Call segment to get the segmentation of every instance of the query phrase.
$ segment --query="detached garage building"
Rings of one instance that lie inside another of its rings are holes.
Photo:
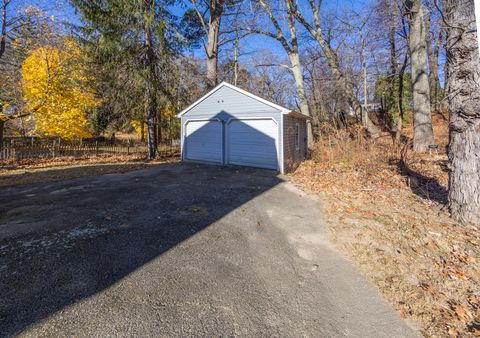
[[[181,120],[181,148],[183,161],[193,161],[224,165],[238,165],[271,169],[283,172],[294,170],[307,155],[307,117],[300,113],[285,108],[261,98],[230,84],[223,82],[190,106],[177,115]]]

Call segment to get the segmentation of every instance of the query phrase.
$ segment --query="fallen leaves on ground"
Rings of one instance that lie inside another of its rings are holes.
[[[318,143],[312,154],[312,159],[302,164],[292,176],[294,182],[322,195],[325,205],[326,219],[331,236],[338,245],[366,276],[397,309],[405,317],[411,319],[417,324],[422,334],[428,337],[478,337],[480,333],[480,232],[474,227],[458,224],[450,219],[445,205],[447,194],[448,173],[446,169],[446,157],[445,153],[401,156],[401,151],[394,147],[389,137],[379,138],[375,142],[352,138],[348,134]]]
[[[58,181],[75,178],[100,175],[114,173],[122,173],[131,171],[144,169],[158,164],[178,161],[178,157],[162,158],[154,160],[149,160],[143,155],[136,154],[128,155],[116,155],[107,155],[76,157],[67,157],[36,159],[29,159],[16,162],[4,163],[0,167],[0,186],[10,186],[34,183]]]

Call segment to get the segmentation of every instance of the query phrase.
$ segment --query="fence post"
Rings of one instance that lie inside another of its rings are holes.
[[[96,140],[95,143],[95,156],[98,156],[98,149],[99,151],[98,144],[98,140]]]

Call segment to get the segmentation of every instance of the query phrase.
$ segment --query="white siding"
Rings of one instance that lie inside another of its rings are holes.
[[[228,115],[231,117],[239,117],[251,114],[263,114],[280,113],[280,110],[274,108],[268,105],[233,89],[225,86],[217,90],[198,104],[185,113],[182,117],[191,118],[196,118],[211,117],[218,114]]]

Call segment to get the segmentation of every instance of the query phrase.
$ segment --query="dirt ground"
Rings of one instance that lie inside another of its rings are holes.
[[[416,322],[425,337],[480,337],[480,233],[475,227],[458,224],[450,219],[446,205],[448,177],[447,158],[444,150],[447,141],[446,124],[436,125],[436,138],[440,146],[438,153],[420,155],[408,153],[402,158],[398,149],[394,149],[388,136],[373,142],[364,142],[340,136],[317,145],[311,160],[304,163],[293,176],[294,181],[302,187],[319,193],[324,201],[328,230],[337,245],[394,306],[403,316]]]

